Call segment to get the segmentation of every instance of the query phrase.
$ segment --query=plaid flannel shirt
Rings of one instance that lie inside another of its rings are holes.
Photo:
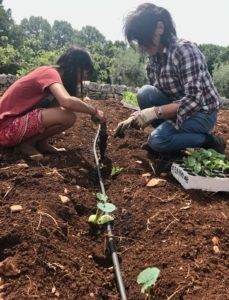
[[[173,36],[170,43],[169,47],[164,49],[162,61],[159,61],[159,55],[149,57],[146,66],[146,73],[147,83],[156,87],[172,101],[170,102],[181,102],[181,104],[177,111],[177,119],[167,119],[166,121],[171,124],[178,130],[184,120],[188,118],[195,112],[199,111],[210,114],[215,110],[219,109],[221,105],[220,97],[213,83],[206,64],[205,58],[196,46],[190,42]]]

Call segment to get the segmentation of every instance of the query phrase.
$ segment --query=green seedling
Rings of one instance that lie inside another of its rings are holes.
[[[116,166],[118,167],[112,167],[111,174],[112,177],[116,175],[122,171],[123,169],[123,167]]]
[[[122,94],[125,101],[126,102],[136,106],[138,106],[138,102],[137,99],[136,94],[133,93],[129,91],[124,91]]]
[[[219,153],[212,149],[207,150],[203,149],[202,148],[199,152],[194,150],[193,148],[187,148],[191,155],[187,157],[183,157],[184,166],[185,166],[190,174],[197,175],[213,177],[217,175],[224,176],[224,172],[228,169],[229,169],[229,161],[225,161],[225,155]]]
[[[147,289],[148,296],[148,300],[150,300],[151,299],[150,294],[150,288],[156,281],[159,275],[160,271],[158,268],[147,268],[140,273],[137,278],[137,283],[142,285],[141,289],[141,293],[144,293]]]
[[[95,224],[103,224],[113,220],[115,219],[113,217],[109,215],[105,215],[105,213],[109,213],[113,212],[116,208],[116,206],[111,203],[107,203],[106,201],[108,200],[108,196],[100,193],[97,193],[96,196],[99,201],[97,204],[97,210],[95,215],[93,215],[89,216],[88,222]]]

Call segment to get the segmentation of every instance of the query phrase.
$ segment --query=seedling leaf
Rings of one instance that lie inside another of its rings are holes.
[[[116,167],[112,167],[111,176],[114,176],[119,173],[123,170],[123,167],[118,166]]]
[[[97,203],[97,206],[101,211],[106,212],[111,212],[115,210],[116,208],[116,206],[111,203],[103,203],[99,202],[101,203]]]
[[[102,224],[106,223],[110,221],[113,221],[114,219],[112,216],[108,215],[104,215],[100,217],[99,217],[97,222],[98,224]]]
[[[196,162],[196,159],[195,158],[191,156],[191,157],[188,158],[189,166],[191,167],[195,166]]]
[[[96,223],[96,215],[93,215],[89,216],[88,222],[95,223]]]
[[[101,201],[106,202],[108,200],[108,196],[104,194],[98,193],[97,192],[96,197]]]
[[[156,281],[160,272],[161,271],[157,268],[147,268],[140,273],[137,278],[137,283],[139,284],[143,284],[141,290],[142,293],[144,293],[147,288],[154,284],[155,284]]]

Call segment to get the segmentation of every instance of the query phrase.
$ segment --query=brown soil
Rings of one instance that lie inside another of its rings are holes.
[[[15,257],[20,274],[5,277],[5,300],[43,299],[81,300],[88,299],[120,299],[112,266],[112,261],[108,244],[106,225],[89,226],[88,217],[95,212],[96,202],[96,193],[101,192],[92,149],[97,127],[88,116],[80,115],[76,124],[73,128],[54,138],[52,142],[55,146],[67,148],[67,153],[47,155],[39,163],[21,155],[15,155],[12,149],[1,148],[0,173],[0,262],[9,257]],[[107,124],[109,137],[106,157],[101,163],[101,172],[106,193],[110,201],[116,205],[118,209],[114,212],[115,220],[112,228],[127,296],[129,300],[144,300],[146,295],[140,292],[140,287],[136,282],[138,274],[147,267],[156,267],[160,269],[160,274],[156,284],[151,289],[152,299],[219,300],[229,299],[229,231],[229,218],[228,193],[224,192],[213,193],[196,190],[185,190],[170,172],[172,162],[181,160],[180,156],[152,155],[140,149],[140,145],[146,141],[150,127],[143,132],[135,130],[128,131],[123,139],[113,137],[114,130],[118,122],[129,116],[132,111],[126,108],[117,100],[93,101],[97,106],[105,111],[108,116]],[[228,118],[228,111],[220,110],[218,123],[214,130],[229,141]],[[148,179],[157,178],[166,180],[164,186],[150,187],[146,186],[147,178],[141,175],[151,173]],[[114,178],[110,177],[112,166],[124,167],[122,171]],[[219,253],[214,253],[212,237],[218,238]],[[10,207],[17,204],[23,207],[22,212],[12,213]],[[71,201],[63,205],[58,195],[68,196]],[[29,168],[17,166],[25,162]]]

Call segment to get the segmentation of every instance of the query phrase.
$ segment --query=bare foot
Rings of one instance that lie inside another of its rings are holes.
[[[36,147],[40,153],[51,153],[64,152],[67,150],[64,148],[57,148],[53,146],[48,143],[39,143],[37,147]]]
[[[40,154],[34,147],[34,146],[26,144],[21,144],[19,145],[15,147],[14,146],[14,151],[16,154],[20,154],[33,155]]]
[[[2,291],[4,287],[4,281],[0,276],[0,300],[4,300],[4,293]]]

